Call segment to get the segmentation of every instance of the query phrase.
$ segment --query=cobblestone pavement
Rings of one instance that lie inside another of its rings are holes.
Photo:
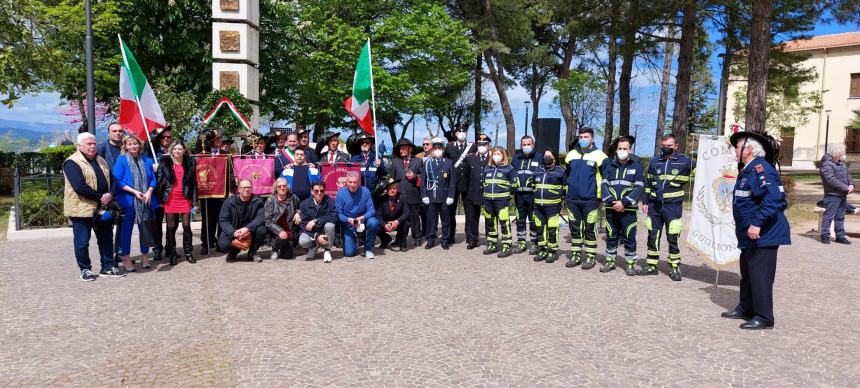
[[[109,386],[568,386],[581,385],[776,386],[856,386],[860,380],[860,282],[860,253],[840,244],[822,245],[806,235],[793,234],[794,245],[781,249],[775,289],[776,329],[750,333],[736,328],[741,321],[720,319],[719,313],[736,305],[739,279],[736,266],[720,273],[720,287],[713,287],[715,272],[703,266],[701,260],[684,250],[684,282],[671,282],[664,272],[660,277],[628,277],[618,270],[607,274],[564,267],[564,262],[536,263],[524,254],[502,259],[467,250],[463,242],[448,251],[413,249],[406,253],[384,252],[374,260],[338,258],[331,264],[303,259],[226,262],[221,254],[172,267],[165,265],[119,279],[101,278],[92,283],[79,282],[68,239],[0,244],[0,386],[104,385]],[[644,231],[640,228],[640,252],[644,252]],[[859,232],[857,221],[851,221],[848,231]]]

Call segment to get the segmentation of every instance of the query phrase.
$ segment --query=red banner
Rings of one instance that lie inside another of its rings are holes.
[[[360,172],[360,166],[352,163],[336,163],[332,164],[326,163],[319,164],[323,181],[326,185],[326,192],[333,200],[338,189],[346,185],[346,177],[349,172]]]
[[[198,196],[200,199],[213,198],[225,198],[227,195],[227,165],[228,159],[225,154],[224,156],[195,156],[196,164],[196,175],[198,187]]]
[[[274,158],[256,159],[250,158],[245,158],[242,156],[233,156],[234,173],[237,181],[247,179],[251,181],[253,186],[252,190],[254,194],[267,196],[272,194],[274,179]]]

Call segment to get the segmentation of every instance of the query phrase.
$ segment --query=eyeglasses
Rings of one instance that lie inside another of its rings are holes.
[[[283,185],[278,185],[275,187],[280,188],[285,188],[288,186],[286,185],[285,185],[281,184]]]
[[[313,193],[323,193],[326,191],[323,189],[315,189],[314,188]]]

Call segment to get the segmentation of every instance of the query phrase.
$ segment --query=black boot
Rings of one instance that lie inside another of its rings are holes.
[[[163,257],[169,259],[169,264],[172,266],[176,265],[177,256],[176,251],[176,244],[175,233],[177,229],[168,227],[166,233],[166,243],[164,247]]]
[[[193,255],[193,251],[192,234],[190,230],[183,230],[183,244],[184,256],[186,260],[190,263],[196,263],[196,260]]]

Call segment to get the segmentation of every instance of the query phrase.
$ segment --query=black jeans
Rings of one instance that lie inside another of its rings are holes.
[[[150,221],[150,225],[153,237],[154,244],[152,248],[153,253],[161,253],[163,249],[163,238],[162,225],[165,216],[165,212],[163,206],[153,210],[153,216]]]
[[[259,248],[265,241],[268,234],[268,229],[263,225],[261,225],[251,230],[252,240],[248,253],[249,256],[256,254]],[[219,249],[233,255],[237,255],[240,251],[232,246],[233,236],[222,233],[218,240],[218,245]]]

